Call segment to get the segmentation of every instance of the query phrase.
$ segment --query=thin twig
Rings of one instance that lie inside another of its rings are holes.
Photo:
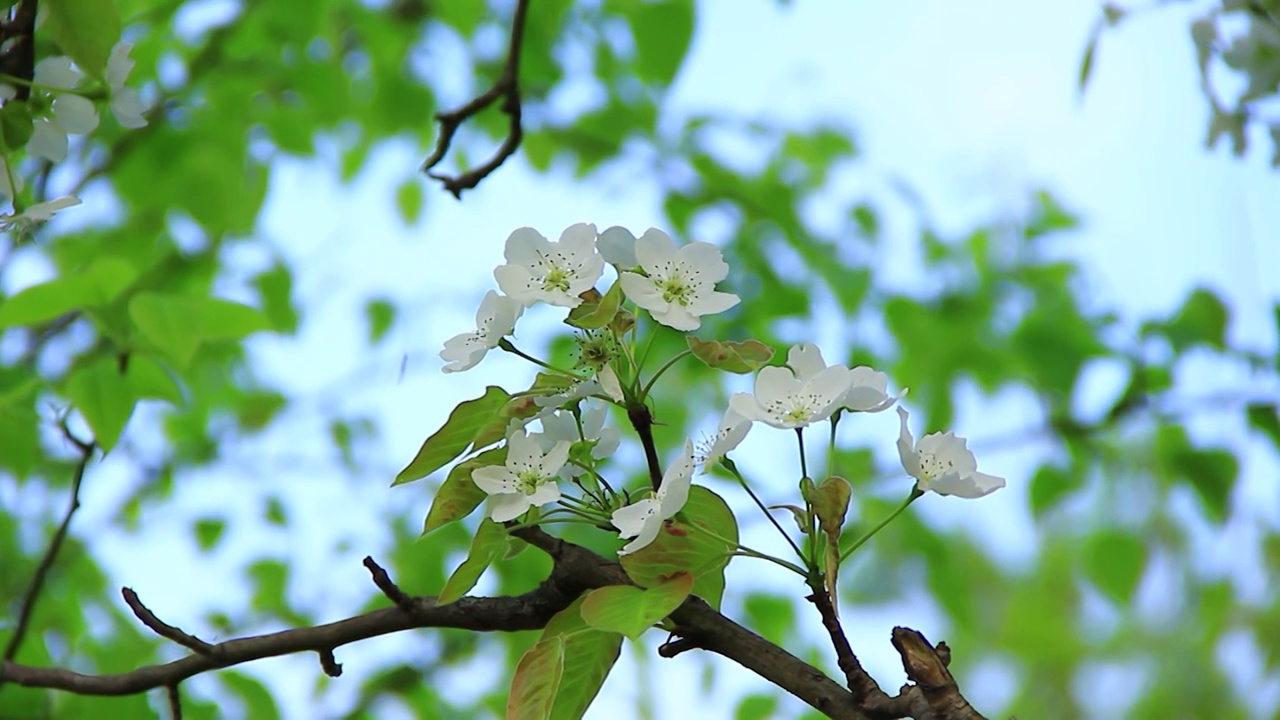
[[[330,677],[337,677],[341,676],[343,671],[342,664],[337,662],[332,648],[326,648],[319,651],[320,664],[326,675]]]
[[[413,598],[400,589],[391,579],[386,571],[373,560],[371,556],[366,556],[363,561],[364,566],[368,569],[376,586],[398,607],[405,609],[413,605]]]
[[[853,651],[841,624],[830,596],[820,583],[814,582],[810,586],[813,591],[806,599],[812,602],[818,610],[837,656],[838,666],[845,676],[847,686],[852,692],[856,700],[864,707],[869,707],[889,701],[889,697],[863,667]]]
[[[182,709],[178,683],[174,683],[166,686],[167,696],[170,712],[171,720],[182,720]]]
[[[212,656],[216,654],[215,646],[185,632],[180,629],[161,620],[141,602],[135,591],[125,586],[121,591],[126,602],[135,615],[141,622],[157,634],[182,646],[201,654]]]
[[[518,148],[522,139],[522,109],[519,86],[519,70],[524,33],[530,0],[519,0],[514,12],[507,58],[501,75],[487,91],[453,111],[437,113],[436,118],[440,125],[440,134],[434,151],[423,163],[422,170],[430,177],[438,181],[456,198],[460,199],[463,191],[474,187],[506,161]],[[432,172],[433,168],[442,161],[450,148],[454,135],[462,124],[488,107],[500,98],[504,98],[500,109],[509,116],[509,127],[507,136],[495,154],[485,163],[457,176],[450,176]]]
[[[37,568],[25,595],[14,626],[14,632],[7,646],[3,657],[4,661],[11,661],[18,653],[31,620],[34,609],[47,577],[58,555],[69,530],[71,519],[80,506],[79,494],[86,469],[93,455],[96,445],[92,442],[84,442],[73,435],[64,422],[60,425],[65,438],[75,446],[81,455],[73,471],[69,503],[58,528],[52,538]],[[0,678],[0,686],[5,682]]]

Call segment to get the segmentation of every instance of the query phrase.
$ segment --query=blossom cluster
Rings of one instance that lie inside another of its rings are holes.
[[[634,553],[656,540],[664,523],[678,515],[689,497],[696,466],[713,467],[739,446],[755,423],[792,431],[829,420],[834,428],[843,413],[878,413],[897,405],[906,392],[889,394],[889,376],[869,367],[828,364],[816,344],[802,343],[789,348],[784,365],[760,367],[752,392],[731,395],[715,435],[697,451],[687,439],[682,452],[666,469],[656,487],[639,499],[617,493],[597,474],[597,467],[618,448],[619,430],[605,427],[606,400],[631,409],[644,404],[646,390],[637,390],[635,367],[625,394],[611,363],[609,344],[619,342],[620,335],[580,341],[593,373],[562,393],[533,398],[542,411],[526,419],[513,419],[508,429],[506,462],[474,470],[472,479],[489,497],[488,516],[496,522],[516,520],[532,508],[558,503],[570,513],[587,506],[604,513],[626,543],[619,554]],[[441,353],[447,373],[473,368],[489,350],[500,346],[526,308],[540,303],[569,308],[578,307],[594,290],[607,262],[617,268],[619,288],[626,299],[661,324],[683,332],[699,328],[702,316],[724,311],[740,302],[737,296],[714,289],[728,274],[728,267],[714,244],[696,242],[680,247],[664,232],[651,228],[638,238],[618,226],[597,234],[594,225],[576,224],[565,230],[558,242],[551,242],[530,227],[514,231],[506,241],[505,262],[493,272],[501,292],[488,291],[477,314],[477,330],[450,338]],[[929,491],[966,498],[982,497],[1004,486],[1004,479],[980,472],[965,440],[949,432],[928,434],[916,442],[908,427],[908,412],[899,405],[900,429],[897,446],[902,467],[915,481],[912,498]],[[561,495],[560,480],[573,480],[595,504]],[[540,421],[541,431],[530,434],[527,425]]]
[[[665,232],[652,228],[637,238],[624,228],[614,227],[599,234],[593,224],[578,223],[565,230],[557,242],[552,242],[532,228],[519,228],[508,237],[504,250],[506,262],[493,272],[502,294],[490,290],[477,313],[477,330],[450,338],[441,354],[446,373],[471,369],[514,330],[514,325],[525,309],[541,303],[573,309],[583,303],[583,294],[595,289],[607,262],[617,269],[622,290],[630,301],[649,312],[658,323],[683,331],[698,329],[701,316],[725,311],[740,302],[738,296],[714,290],[714,286],[728,276],[728,267],[715,244],[697,241],[679,248]]]

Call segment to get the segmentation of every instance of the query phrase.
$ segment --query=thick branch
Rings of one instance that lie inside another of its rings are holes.
[[[173,662],[145,667],[121,674],[89,675],[65,669],[31,667],[6,660],[0,668],[0,682],[12,682],[24,686],[56,689],[87,695],[130,695],[161,687],[171,687],[190,677],[211,670],[260,659],[307,651],[323,653],[337,647],[365,639],[416,628],[445,627],[477,631],[513,631],[542,628],[554,614],[570,604],[582,587],[558,570],[537,589],[518,597],[465,598],[441,607],[433,598],[414,598],[406,605],[378,610],[333,623],[232,640],[211,645],[208,653],[193,654]]]
[[[692,641],[696,646],[732,660],[805,702],[829,717],[837,719],[862,720],[870,717],[861,711],[850,693],[817,669],[718,612],[700,598],[690,596],[670,617],[676,624],[675,634]],[[620,565],[603,558],[591,551],[551,536],[537,528],[526,528],[512,533],[551,555],[559,569],[590,587],[632,583]],[[686,644],[672,645],[687,650]]]
[[[422,170],[430,177],[441,182],[445,189],[459,199],[463,190],[473,188],[500,166],[517,150],[522,139],[522,109],[519,86],[519,70],[524,33],[530,0],[519,0],[515,9],[506,61],[502,74],[487,91],[455,110],[436,114],[441,128],[435,151],[423,162]],[[500,109],[509,116],[508,134],[496,153],[485,163],[455,177],[431,172],[432,168],[441,162],[450,148],[454,135],[461,125],[500,98],[504,99]]]

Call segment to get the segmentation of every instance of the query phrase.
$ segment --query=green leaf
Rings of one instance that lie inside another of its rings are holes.
[[[750,628],[775,644],[782,645],[790,638],[794,636],[796,629],[795,607],[788,598],[756,591],[748,594],[743,603],[743,608],[750,622]]]
[[[551,720],[579,720],[596,696],[620,654],[622,635],[593,629],[583,619],[581,611],[584,598],[580,598],[552,617],[544,629],[540,639],[545,640],[555,636],[563,637],[565,644],[565,659],[562,677],[550,715]]]
[[[226,528],[226,520],[219,518],[203,518],[196,521],[194,528],[198,546],[203,551],[207,552],[217,545],[223,535]]]
[[[182,391],[175,378],[155,359],[145,355],[135,354],[129,356],[126,373],[126,377],[137,399],[150,399],[166,401],[178,405],[183,402]]]
[[[34,123],[28,102],[7,102],[0,110],[0,148],[7,152],[11,152],[24,148],[33,132]]]
[[[597,300],[583,303],[572,309],[564,322],[569,325],[584,329],[597,329],[605,327],[613,320],[619,309],[624,298],[620,282],[616,281],[608,291]]]
[[[1247,421],[1251,427],[1267,435],[1277,450],[1280,450],[1280,414],[1275,403],[1250,403],[1246,409]]]
[[[621,633],[634,640],[677,608],[688,596],[693,586],[694,577],[686,572],[681,572],[647,589],[622,585],[604,587],[593,590],[587,595],[582,605],[582,615],[587,624],[599,630]]]
[[[1191,445],[1183,428],[1173,425],[1164,425],[1157,430],[1155,445],[1156,468],[1166,480],[1187,482],[1196,492],[1209,518],[1220,525],[1228,517],[1230,496],[1239,475],[1239,461],[1231,452],[1219,449],[1200,449]]]
[[[369,344],[375,344],[381,340],[394,323],[396,316],[396,306],[390,301],[383,299],[372,299],[365,305],[365,313],[369,328]]]
[[[1147,563],[1147,547],[1141,539],[1131,534],[1118,530],[1102,530],[1087,538],[1083,551],[1082,564],[1085,575],[1097,588],[1118,604],[1128,604],[1141,579]]]
[[[1098,43],[1103,27],[1103,22],[1100,18],[1091,31],[1087,41],[1085,51],[1082,58],[1078,79],[1078,91],[1083,93],[1089,81],[1093,68]]]
[[[695,576],[692,592],[718,608],[724,589],[724,569],[734,548],[690,527],[690,522],[735,545],[739,537],[736,520],[724,500],[707,488],[695,485],[691,489],[688,501],[676,520],[665,523],[657,538],[649,545],[636,552],[622,557],[621,562],[629,577],[641,587],[653,587],[679,572],[688,572]]]
[[[472,447],[477,449],[485,447],[505,439],[507,434],[510,421],[514,419],[525,419],[535,416],[542,408],[536,404],[534,395],[519,395],[511,398],[503,407],[477,434]]]
[[[510,397],[506,391],[496,386],[489,386],[480,398],[462,402],[452,411],[444,426],[427,438],[411,463],[396,476],[393,486],[411,482],[425,477],[459,456],[466,450],[495,413],[503,407]]]
[[[506,527],[487,518],[481,521],[466,558],[450,577],[441,592],[437,600],[437,605],[444,605],[455,601],[464,596],[476,583],[482,574],[504,549],[507,536]]]
[[[1054,507],[1057,503],[1080,485],[1079,478],[1054,465],[1043,465],[1036,472],[1030,481],[1029,498],[1032,513],[1035,518],[1039,518]]]
[[[400,184],[396,193],[396,205],[402,221],[407,225],[414,225],[420,217],[424,201],[424,196],[420,180],[412,176]]]
[[[560,634],[538,642],[523,655],[516,667],[509,691],[506,716],[507,720],[549,720],[562,677],[565,663],[565,640]]]
[[[218,678],[223,682],[228,690],[239,697],[244,705],[244,717],[260,718],[264,720],[276,720],[280,717],[279,710],[273,695],[261,681],[257,679],[236,671],[225,671],[218,674]]]
[[[84,272],[68,275],[26,288],[0,304],[0,328],[38,324],[82,308],[110,304],[136,278],[136,272],[126,260],[114,257],[97,258]]]
[[[113,0],[43,0],[40,5],[45,14],[43,29],[57,44],[65,54],[71,57],[82,70],[95,77],[102,77],[112,47],[120,40],[122,22]]]
[[[105,451],[112,449],[118,440],[132,413],[136,402],[136,396],[127,377],[121,373],[117,363],[109,358],[78,368],[66,380],[66,393],[68,398],[82,415],[93,431],[96,443]]]
[[[695,13],[692,0],[666,0],[657,2],[638,2],[631,4],[627,16],[630,22],[636,49],[636,74],[644,81],[667,85],[673,81],[682,64],[691,44],[695,23]]]
[[[133,297],[129,304],[129,317],[143,336],[180,368],[186,368],[201,343],[203,332],[199,298],[150,292],[144,292]]]
[[[209,341],[239,340],[254,333],[271,329],[271,324],[267,317],[259,310],[243,304],[217,298],[201,298],[198,302],[202,340]]]
[[[835,539],[839,538],[851,497],[852,489],[850,485],[844,478],[837,476],[829,476],[817,484],[813,505],[822,530]]]
[[[1209,290],[1199,288],[1190,293],[1177,314],[1165,327],[1165,332],[1175,350],[1180,353],[1197,344],[1205,344],[1220,350],[1225,349],[1226,341],[1226,330],[1229,319],[1228,309],[1219,297]]]
[[[750,373],[764,366],[774,356],[774,349],[759,341],[749,340],[740,342],[730,341],[705,341],[693,336],[687,336],[686,340],[689,348],[695,356],[710,367],[737,374]]]
[[[507,450],[505,446],[488,450],[455,466],[450,472],[435,496],[425,521],[423,533],[424,535],[444,525],[466,517],[485,499],[486,494],[475,485],[471,478],[472,472],[477,468],[489,465],[500,465],[505,463]]]
[[[292,275],[285,265],[278,263],[271,268],[255,277],[253,283],[257,289],[263,310],[276,331],[284,333],[292,333],[298,328],[299,316],[292,297]]]
[[[777,709],[778,701],[777,697],[771,694],[752,694],[744,697],[740,700],[734,715],[734,720],[766,720],[773,717]]]

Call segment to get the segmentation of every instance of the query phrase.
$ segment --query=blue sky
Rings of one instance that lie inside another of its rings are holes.
[[[1061,241],[1061,250],[1085,263],[1094,302],[1119,309],[1128,322],[1170,311],[1193,285],[1208,285],[1231,300],[1233,337],[1263,347],[1276,347],[1269,305],[1280,293],[1280,176],[1268,169],[1269,145],[1262,143],[1243,161],[1202,147],[1209,109],[1199,93],[1187,27],[1196,3],[1143,14],[1104,35],[1089,89],[1082,98],[1075,90],[1079,61],[1099,7],[1092,2],[872,3],[717,0],[700,4],[695,48],[665,110],[673,116],[707,109],[799,123],[831,121],[856,129],[864,159],[839,178],[845,192],[864,190],[891,210],[887,244],[911,245],[915,234],[888,183],[900,177],[919,192],[939,227],[959,231],[999,214],[1019,215],[1030,190],[1044,187],[1084,218],[1084,229]],[[203,606],[190,597],[195,588],[209,607],[225,607],[249,596],[235,568],[267,547],[296,563],[295,597],[325,597],[320,615],[337,618],[366,596],[368,580],[358,558],[382,550],[381,511],[410,504],[419,517],[430,501],[421,487],[387,489],[388,481],[456,402],[479,395],[485,384],[521,380],[531,373],[507,358],[492,356],[470,373],[444,378],[436,354],[445,339],[468,328],[510,230],[528,224],[552,236],[576,221],[643,229],[662,222],[654,189],[644,178],[612,171],[595,183],[537,176],[516,159],[458,202],[423,179],[428,199],[422,223],[405,228],[393,210],[396,185],[416,172],[422,149],[392,143],[354,184],[342,187],[312,164],[283,160],[275,172],[261,234],[294,261],[308,322],[298,339],[254,342],[266,378],[327,406],[374,413],[382,424],[383,463],[351,479],[333,463],[322,428],[301,411],[290,416],[288,429],[235,449],[247,459],[183,479],[172,509],[149,510],[137,536],[108,528],[131,479],[122,464],[108,459],[89,484],[77,526],[82,534],[102,532],[99,551],[119,584],[129,584],[162,618],[198,633]],[[1009,477],[1010,489],[977,504],[935,503],[921,509],[938,523],[997,526],[991,547],[1016,545],[1030,534],[1022,486],[1036,454],[1011,452],[980,458],[984,470]],[[854,645],[887,688],[901,683],[901,668],[886,639],[893,623],[945,632],[940,614],[923,598],[859,612]],[[657,708],[721,717],[724,707],[697,692],[698,675],[683,660],[650,662],[662,689],[652,699]],[[313,717],[308,692],[317,669],[311,656],[270,661],[251,668],[271,678],[291,718]],[[372,292],[409,303],[418,313],[405,316],[377,355],[365,351],[361,300]],[[295,508],[288,531],[259,527],[255,483],[290,487]],[[199,554],[186,535],[192,515],[231,517],[229,541],[212,556]],[[592,717],[613,718],[635,698],[635,670],[625,656]],[[414,650],[422,635],[377,640],[338,651],[354,678],[363,658]],[[1006,669],[986,667],[967,689],[978,707],[998,707],[1011,690]],[[909,254],[887,256],[884,271],[906,286],[921,277]],[[979,426],[972,412],[962,412],[957,430],[981,438],[1017,428]],[[891,453],[896,419],[885,415],[867,425]],[[1280,507],[1277,491],[1258,482],[1241,491],[1261,505]],[[753,687],[752,678],[719,662],[723,688]],[[1207,368],[1204,386],[1239,379],[1231,369]],[[553,327],[559,318],[533,313],[521,331]],[[266,261],[262,252],[247,248],[240,259],[249,268]],[[731,583],[761,570],[736,563]],[[346,694],[355,681],[343,678],[333,692]],[[1120,716],[1116,708],[1098,707],[1097,717]],[[1025,408],[1025,397],[993,400]]]

